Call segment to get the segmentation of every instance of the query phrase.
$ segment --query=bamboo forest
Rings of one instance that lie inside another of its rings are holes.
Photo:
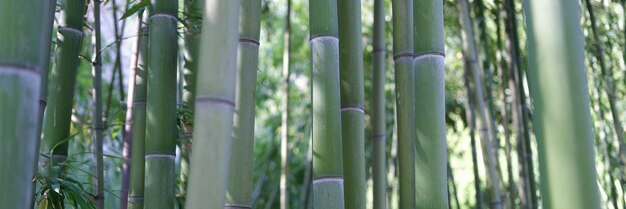
[[[533,209],[626,209],[626,0],[0,0],[0,209]]]

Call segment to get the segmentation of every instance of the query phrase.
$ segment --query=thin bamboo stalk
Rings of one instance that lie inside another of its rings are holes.
[[[337,0],[309,0],[310,42],[312,61],[312,77],[313,129],[313,208],[344,209],[344,186],[342,152],[342,144],[340,96],[338,27]]]
[[[227,185],[229,178],[229,168],[232,146],[233,114],[235,109],[237,64],[237,48],[239,21],[239,9],[241,5],[239,0],[207,0],[204,7],[201,38],[200,55],[203,59],[199,62],[198,78],[203,78],[206,82],[198,82],[196,90],[196,103],[194,117],[194,148],[191,160],[191,169],[186,207],[190,209],[211,208],[220,208],[224,207]]]
[[[583,209],[600,209],[600,197],[597,186],[597,177],[594,159],[593,136],[587,87],[587,80],[584,62],[583,36],[580,24],[579,4],[569,0],[555,0],[551,1],[531,0],[526,6],[527,29],[529,48],[529,73],[530,87],[534,110],[534,124],[539,152],[539,164],[543,207],[549,209],[558,208]],[[577,163],[563,163],[564,159]]]
[[[199,59],[200,36],[201,32],[202,16],[204,1],[200,0],[185,0],[185,9],[187,17],[184,38],[184,55],[183,76],[182,99],[183,103],[193,115],[195,104],[195,96],[197,75]],[[191,155],[193,130],[193,126],[185,126],[180,141],[180,147],[181,151],[180,162],[180,175],[179,194],[183,199],[186,198],[189,172],[189,159]],[[184,200],[180,203],[183,204]]]
[[[145,162],[146,108],[147,83],[148,45],[148,27],[142,24],[142,14],[138,15],[139,20],[137,25],[139,33],[136,41],[133,62],[131,65],[131,72],[135,72],[133,76],[135,81],[134,84],[132,107],[132,131],[131,159],[131,163],[129,189],[129,196],[124,198],[128,198],[128,205],[130,209],[144,209],[144,188]],[[131,96],[129,89],[129,103]]]
[[[477,112],[480,123],[479,133],[482,140],[482,144],[484,159],[487,169],[487,173],[490,184],[490,206],[495,209],[501,209],[502,205],[499,176],[496,165],[497,163],[493,146],[491,131],[489,131],[490,124],[489,126],[488,108],[485,103],[484,98],[484,91],[481,77],[478,71],[480,67],[478,61],[477,50],[474,41],[474,35],[472,29],[472,19],[471,21],[467,0],[458,0],[456,5],[459,13],[459,20],[461,24],[462,31],[463,51],[466,66],[471,74],[474,87],[474,101],[476,105],[473,110]]]
[[[469,70],[469,66],[465,65],[464,68],[464,85],[466,90],[466,94],[467,100],[465,105],[466,117],[467,122],[469,130],[471,151],[473,174],[474,179],[475,201],[476,201],[475,208],[482,209],[482,201],[483,199],[482,194],[482,190],[480,180],[480,176],[479,172],[477,155],[476,142],[476,118],[474,110],[474,93],[473,89],[471,85],[471,74]]]
[[[94,0],[93,5],[94,27],[95,31],[94,35],[95,43],[94,53],[95,57],[93,63],[93,89],[94,111],[93,120],[94,125],[93,127],[94,131],[92,132],[94,140],[93,146],[94,153],[94,157],[96,161],[96,171],[95,175],[96,181],[95,193],[96,205],[98,209],[104,209],[104,182],[103,147],[103,132],[104,128],[102,118],[102,68],[101,45],[101,34],[100,11],[100,0]]]
[[[152,2],[152,10],[149,19],[149,56],[147,80],[146,132],[145,163],[145,208],[158,209],[170,209],[175,207],[175,148],[177,135],[176,124],[176,83],[178,46],[177,25],[178,0],[158,0]]]
[[[341,114],[343,164],[344,182],[344,204],[345,208],[366,208],[366,202],[365,152],[364,129],[364,95],[363,58],[361,22],[361,0],[338,0],[337,7],[338,11],[339,43],[340,74]]]
[[[226,193],[226,202],[224,208],[233,208],[237,209],[248,208],[252,208],[253,177],[254,137],[255,109],[256,105],[256,84],[258,64],[259,39],[261,24],[261,0],[242,0],[240,5],[241,9],[239,19],[240,28],[237,61],[237,71],[235,101],[235,108],[232,149],[230,156],[230,174],[236,174],[229,177]]]
[[[386,143],[387,134],[386,130],[385,91],[385,69],[386,59],[385,22],[385,4],[384,0],[374,0],[374,32],[373,37],[374,41],[373,45],[374,61],[372,96],[372,140],[373,145],[372,168],[374,209],[387,209],[387,180],[386,157]]]
[[[399,209],[409,209],[416,208],[416,182],[415,159],[416,134],[415,129],[415,90],[414,83],[415,79],[413,71],[414,56],[413,31],[414,22],[413,13],[413,0],[394,0],[392,3],[393,19],[393,43],[395,70],[397,119],[396,121],[398,137],[399,183]]]
[[[283,94],[282,103],[281,126],[281,165],[280,188],[280,209],[289,209],[289,192],[288,188],[289,164],[289,124],[289,101],[290,79],[290,69],[291,25],[291,0],[287,0],[287,13],[285,19],[285,28],[283,52],[283,66],[282,72],[284,81],[282,90]]]
[[[443,1],[437,0],[414,0],[414,8],[414,47],[415,57],[414,62],[415,78],[415,110],[417,134],[416,150],[417,154],[416,169],[416,198],[418,208],[448,208],[448,192],[446,191],[448,183],[446,130],[445,113],[445,84],[444,73],[445,59]]]
[[[0,133],[2,144],[0,151],[0,179],[0,190],[3,194],[0,198],[0,208],[26,208],[32,204],[33,194],[32,179],[34,175],[36,158],[39,139],[38,134],[38,100],[40,96],[41,72],[47,72],[44,59],[44,39],[51,37],[45,31],[48,26],[44,20],[44,4],[38,1],[28,0],[8,0],[0,2],[0,28],[4,29],[0,34],[0,40],[4,40],[0,46],[0,104]]]

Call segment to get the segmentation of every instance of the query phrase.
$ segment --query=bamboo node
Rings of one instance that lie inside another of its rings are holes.
[[[241,43],[246,43],[258,46],[260,46],[260,44],[258,40],[251,39],[245,38],[240,38],[239,41]]]
[[[365,114],[364,113],[364,108],[360,106],[346,106],[341,108],[341,112],[357,112]]]
[[[219,97],[211,96],[197,96],[195,102],[198,103],[219,103],[227,105],[231,107],[235,107],[235,102],[228,99]]]

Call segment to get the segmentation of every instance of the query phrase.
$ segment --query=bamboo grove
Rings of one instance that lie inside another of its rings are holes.
[[[142,0],[4,0],[0,2],[0,193],[0,209],[28,208],[135,209],[252,209],[418,209],[626,209],[626,117],[626,0]]]

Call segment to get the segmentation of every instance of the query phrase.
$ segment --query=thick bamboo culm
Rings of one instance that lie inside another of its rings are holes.
[[[416,154],[416,194],[417,208],[448,208],[447,148],[446,137],[445,106],[445,86],[444,73],[445,57],[443,11],[443,1],[437,0],[414,0],[414,45],[415,57],[414,61],[415,79],[415,109],[417,133]]]
[[[374,57],[372,101],[372,141],[373,145],[372,164],[373,194],[373,203],[374,209],[386,209],[387,203],[387,180],[386,157],[386,144],[387,132],[386,128],[385,93],[385,75],[386,56],[385,27],[385,4],[384,0],[374,0],[374,18],[373,49]]]
[[[0,114],[3,118],[0,122],[0,136],[2,136],[2,151],[0,151],[0,178],[0,190],[3,194],[0,198],[0,208],[27,208],[32,205],[33,194],[32,179],[34,175],[38,143],[39,143],[38,128],[39,109],[38,104],[40,93],[41,72],[47,72],[47,66],[44,66],[42,51],[45,47],[44,37],[50,38],[43,29],[51,26],[44,22],[44,4],[38,1],[30,0],[6,0],[0,2],[0,27],[3,31],[0,36],[3,41],[0,45],[0,102]]]
[[[256,83],[258,64],[258,59],[259,41],[261,22],[261,0],[241,0],[241,9],[239,15],[240,27],[237,59],[236,102],[234,120],[232,150],[230,156],[230,173],[236,175],[230,175],[226,195],[226,200],[224,208],[245,209],[251,209],[253,202],[253,177],[254,131],[256,99]]]
[[[86,4],[85,0],[66,0],[65,19],[57,31],[60,35],[57,43],[56,56],[56,63],[50,74],[50,81],[47,95],[51,95],[48,99],[47,111],[45,111],[43,137],[41,151],[47,158],[48,162],[42,164],[42,169],[47,169],[50,164],[54,164],[65,161],[67,157],[68,146],[68,142],[70,135],[70,124],[77,70],[79,62],[79,54],[82,46],[83,34],[82,30],[84,19]]]
[[[312,73],[313,132],[313,187],[313,208],[344,209],[344,189],[341,121],[339,67],[339,50],[337,4],[337,0],[309,0],[310,29],[311,39],[310,38]]]
[[[185,206],[189,209],[224,208],[225,202],[227,185],[229,180],[229,168],[232,145],[233,118],[235,109],[237,62],[237,45],[239,38],[239,12],[241,4],[239,0],[207,0],[204,7],[200,49],[200,60],[197,77],[202,78],[204,82],[197,82],[194,115],[194,146],[192,154],[187,198]]]
[[[364,101],[363,50],[361,43],[363,35],[361,29],[361,0],[338,0],[338,10],[339,44],[339,50],[340,68],[341,120],[343,148],[344,197],[345,199],[344,204],[345,208],[366,208],[366,202],[365,162]]]
[[[152,2],[152,10],[149,19],[148,53],[147,94],[146,113],[145,158],[145,196],[144,207],[154,209],[170,209],[175,207],[175,149],[177,136],[176,121],[176,87],[178,43],[177,24],[178,1],[172,0],[157,0]]]
[[[578,2],[573,0],[530,0],[525,2],[527,25],[529,59],[528,78],[534,110],[533,117],[539,157],[540,185],[543,207],[547,209],[599,209],[601,202],[597,182],[594,148],[594,136],[589,104],[586,70],[584,62],[584,44],[583,35],[580,23],[580,6]],[[564,159],[577,163],[563,163]]]
[[[395,70],[396,96],[396,110],[397,108],[396,121],[398,142],[399,184],[399,209],[412,209],[416,208],[416,198],[415,143],[416,139],[415,124],[415,93],[413,65],[414,61],[413,26],[413,0],[395,0],[392,2],[393,22],[393,47]]]

